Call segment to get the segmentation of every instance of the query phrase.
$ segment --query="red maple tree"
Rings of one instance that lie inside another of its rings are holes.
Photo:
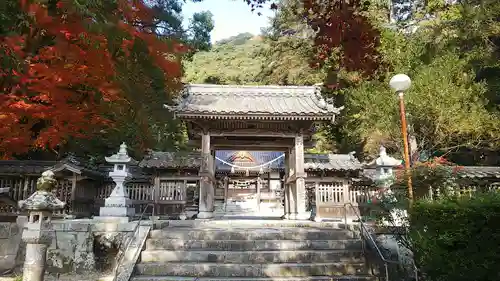
[[[334,52],[339,51],[338,64],[348,71],[357,71],[364,75],[371,75],[376,71],[379,66],[377,47],[379,46],[379,41],[380,33],[362,12],[365,4],[360,0],[345,1],[341,0],[330,1],[310,0],[302,0],[304,7],[304,17],[310,26],[317,31],[314,40],[316,51],[316,55],[312,63],[316,67],[322,66]]]
[[[97,29],[91,27],[96,24],[94,18],[77,13],[69,1],[60,1],[54,8],[34,1],[20,0],[18,4],[29,20],[29,28],[19,34],[0,37],[0,55],[11,67],[0,69],[0,152],[0,158],[7,158],[17,153],[24,153],[34,148],[53,149],[70,138],[90,137],[102,129],[113,125],[105,111],[111,108],[110,104],[127,107],[126,97],[116,80],[117,71],[116,66],[120,61],[126,60],[135,41],[141,41],[147,45],[147,51],[155,65],[163,71],[167,87],[173,90],[181,87],[181,74],[180,56],[187,48],[181,44],[160,40],[147,26],[153,19],[153,12],[141,1],[119,0],[117,6],[108,16],[107,24],[125,35],[110,41]]]

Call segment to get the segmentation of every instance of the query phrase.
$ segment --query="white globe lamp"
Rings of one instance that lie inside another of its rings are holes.
[[[407,75],[403,74],[397,74],[390,79],[389,85],[393,91],[394,90],[396,93],[400,93],[404,92],[410,88],[411,84],[411,80]]]

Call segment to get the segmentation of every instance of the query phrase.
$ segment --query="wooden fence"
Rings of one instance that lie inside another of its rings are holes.
[[[196,195],[188,192],[188,186],[197,185],[197,179],[192,177],[187,178],[158,178],[149,182],[130,182],[126,184],[127,193],[132,203],[135,208],[136,214],[142,213],[147,205],[154,205],[154,210],[150,209],[146,211],[146,214],[158,216],[166,218],[176,217],[183,212],[195,202],[192,197]],[[98,208],[104,205],[104,201],[111,193],[114,187],[114,183],[106,183],[99,188],[95,199],[95,213],[98,213]]]
[[[346,210],[348,218],[356,218],[353,208],[344,208],[346,203],[351,203],[361,216],[372,216],[374,208],[370,202],[379,192],[380,188],[372,185],[355,183],[350,182],[344,179],[335,179],[319,180],[310,179],[307,184],[309,191],[312,195],[309,200],[312,201],[311,205],[315,206],[316,216],[323,219],[342,219]],[[471,197],[478,193],[500,189],[500,182],[490,182],[481,186],[475,185],[470,185],[464,184],[454,191],[460,196],[464,196]],[[427,197],[431,199],[438,199],[443,192],[435,189],[430,189],[425,194],[415,195],[418,197]]]
[[[309,196],[310,204],[315,207],[316,218],[327,219],[339,219],[344,217],[345,208],[344,207],[347,202],[351,204],[360,211],[361,215],[365,215],[365,213],[369,212],[369,202],[375,195],[378,189],[377,187],[370,185],[362,185],[354,184],[346,179],[338,178],[311,179],[308,179],[307,186],[311,196]],[[356,216],[351,209],[347,209],[347,215],[350,217]]]
[[[75,184],[79,180],[77,175],[62,177],[57,178],[57,187],[54,192],[57,198],[66,203],[65,209],[54,213],[54,218],[66,217],[70,216],[75,218],[84,217],[89,217],[92,213],[92,207],[95,189],[91,181],[82,180]],[[0,176],[0,188],[9,188],[10,190],[8,195],[13,202],[17,202],[26,199],[35,192],[37,177],[33,176],[12,176]],[[6,204],[0,204],[0,216],[4,218],[15,217],[20,213],[16,205]]]
[[[198,177],[188,177],[164,178],[160,177],[144,181],[131,181],[126,184],[127,192],[137,213],[140,214],[148,204],[154,204],[154,210],[148,211],[148,214],[168,218],[176,217],[180,214],[187,211],[196,213],[198,200]],[[361,185],[342,178],[308,178],[306,184],[308,191],[308,208],[316,210],[316,216],[327,219],[344,218],[344,205],[349,202],[358,209],[361,215],[369,215],[371,205],[370,201],[378,191],[377,187],[370,185]],[[111,193],[115,183],[109,182],[101,182],[78,177],[78,175],[58,176],[58,187],[55,191],[55,195],[61,200],[67,204],[65,209],[54,214],[55,218],[71,217],[76,218],[88,218],[99,214],[99,207],[104,206],[104,201]],[[10,175],[4,176],[0,175],[0,188],[10,188],[9,194],[11,201],[16,202],[26,199],[35,191],[37,176],[14,176]],[[498,189],[499,184],[494,182],[484,186],[465,185],[460,188],[459,193],[464,196],[471,196],[475,193],[487,190]],[[14,218],[19,215],[18,206],[0,203],[0,215],[3,219],[7,217]],[[434,190],[426,195],[432,198],[436,198],[440,195],[438,191]],[[348,209],[348,217],[354,217],[352,209]]]

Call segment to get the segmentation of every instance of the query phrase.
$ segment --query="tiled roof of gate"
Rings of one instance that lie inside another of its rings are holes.
[[[196,169],[200,167],[201,161],[201,156],[200,152],[181,153],[169,152],[163,152],[153,151],[144,158],[139,164],[140,167],[149,168],[158,168],[162,169],[169,168],[173,169],[177,168]],[[305,166],[305,170],[353,171],[362,169],[361,163],[351,154],[304,154]],[[270,161],[283,154],[280,152],[268,152],[250,151],[249,154],[255,159],[255,163],[234,163],[240,166],[256,166]],[[221,159],[230,163],[228,160],[237,151],[217,151],[216,156]],[[272,169],[284,169],[284,157],[270,165]],[[223,171],[227,171],[232,168],[228,165],[216,160],[216,169]]]
[[[314,86],[252,86],[230,85],[195,84],[186,85],[184,94],[176,106],[165,106],[181,116],[203,116],[209,118],[225,117],[246,119],[275,118],[286,120],[290,119],[313,120],[326,120],[330,119],[341,110],[326,102],[322,97],[318,87]]]
[[[463,177],[474,178],[499,178],[500,180],[500,167],[484,166],[466,166],[458,170],[458,174]]]
[[[0,174],[22,174],[24,175],[29,174],[38,175],[45,171],[57,163],[58,162],[52,161],[39,161],[29,160],[25,161],[21,160],[5,160],[0,162]]]
[[[78,174],[82,173],[98,177],[105,176],[98,168],[90,166],[87,162],[83,161],[76,157],[72,156],[69,156],[59,161],[51,161],[29,160],[10,160],[0,161],[0,174],[9,174],[32,175],[39,175],[49,169],[56,171],[66,170],[75,172]]]
[[[305,154],[304,157],[306,170],[318,170],[341,171],[350,171],[361,170],[362,166],[358,159],[352,154]]]

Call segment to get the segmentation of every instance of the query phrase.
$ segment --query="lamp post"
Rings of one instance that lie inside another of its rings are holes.
[[[398,94],[401,120],[401,127],[404,145],[404,153],[405,171],[407,175],[408,179],[408,198],[411,207],[413,199],[413,194],[412,181],[410,173],[410,162],[409,151],[408,138],[406,117],[404,99],[404,92],[410,88],[411,84],[411,79],[407,75],[403,74],[397,74],[390,79],[389,85],[392,89],[392,90]]]

